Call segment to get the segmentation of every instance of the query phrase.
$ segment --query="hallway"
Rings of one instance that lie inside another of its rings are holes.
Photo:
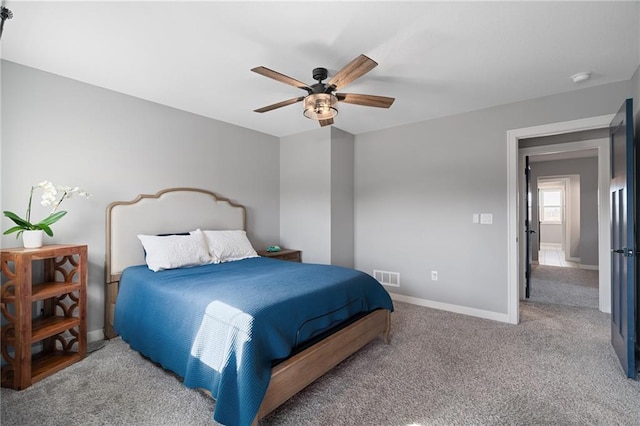
[[[565,260],[565,254],[562,249],[560,244],[541,243],[538,258],[539,265],[565,267],[578,268],[579,264],[575,262]]]

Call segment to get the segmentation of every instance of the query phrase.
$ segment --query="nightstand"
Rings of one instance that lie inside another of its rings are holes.
[[[296,262],[301,262],[301,250],[283,249],[279,250],[281,251],[273,252],[269,252],[265,250],[257,251],[258,254],[263,257],[267,257],[276,259],[289,261]]]

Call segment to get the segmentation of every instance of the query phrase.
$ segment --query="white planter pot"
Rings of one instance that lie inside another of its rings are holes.
[[[44,231],[40,230],[26,230],[22,232],[23,246],[25,248],[37,248],[42,247],[43,243],[43,239]]]

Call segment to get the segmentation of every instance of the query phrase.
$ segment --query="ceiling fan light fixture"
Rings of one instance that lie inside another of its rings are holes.
[[[316,93],[307,96],[304,100],[304,116],[310,119],[319,120],[317,121],[331,119],[338,114],[337,104],[338,100],[335,95],[327,93]]]

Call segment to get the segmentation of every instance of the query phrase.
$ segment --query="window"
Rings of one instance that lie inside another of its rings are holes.
[[[561,189],[553,188],[555,189],[540,189],[540,220],[544,223],[562,223],[563,217],[563,193]]]

